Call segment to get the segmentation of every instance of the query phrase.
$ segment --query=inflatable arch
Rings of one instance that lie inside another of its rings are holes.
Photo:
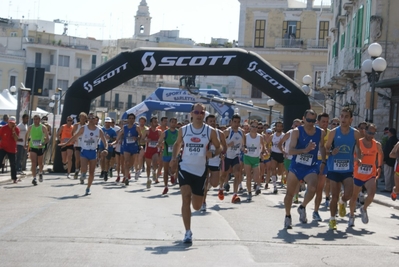
[[[306,109],[310,108],[308,97],[304,94],[299,85],[255,53],[240,49],[176,49],[154,48],[140,48],[130,52],[124,52],[98,67],[89,73],[76,80],[67,91],[61,121],[65,121],[68,115],[76,115],[83,111],[88,112],[92,100],[121,84],[139,75],[199,75],[228,76],[235,75],[241,77],[284,106],[284,124],[286,129],[290,128],[293,120],[304,113]],[[54,165],[54,171],[63,172],[60,151],[58,147]]]

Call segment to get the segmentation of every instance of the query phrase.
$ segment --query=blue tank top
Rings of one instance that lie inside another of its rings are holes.
[[[125,125],[124,128],[124,135],[123,144],[124,146],[129,145],[127,146],[133,145],[137,146],[138,144],[137,140],[139,134],[137,130],[137,126],[134,124],[132,128],[128,128],[128,125]]]
[[[301,167],[313,167],[317,166],[316,164],[320,141],[321,139],[321,129],[317,126],[315,133],[311,136],[307,134],[303,126],[299,126],[298,128],[299,134],[298,141],[297,139],[296,149],[304,149],[309,143],[311,141],[316,143],[316,145],[315,149],[303,154],[294,155],[291,162],[292,162],[291,165],[294,169],[296,166]]]
[[[354,128],[350,127],[349,133],[344,135],[341,131],[341,127],[339,125],[336,130],[331,149],[332,150],[337,147],[339,147],[339,152],[335,156],[331,155],[327,161],[328,170],[334,172],[340,173],[344,173],[353,172],[354,160],[354,149],[356,144],[354,132]]]

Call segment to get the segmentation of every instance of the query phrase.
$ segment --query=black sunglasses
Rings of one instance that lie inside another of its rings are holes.
[[[306,121],[310,123],[315,123],[316,121],[316,119],[305,118]]]

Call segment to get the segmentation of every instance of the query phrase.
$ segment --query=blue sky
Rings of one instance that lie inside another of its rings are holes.
[[[95,1],[70,0],[66,1],[42,0],[2,0],[0,4],[0,17],[21,19],[23,15],[25,19],[32,19],[51,20],[57,19],[78,22],[79,27],[70,22],[69,29],[69,35],[84,37],[94,37],[98,39],[132,38],[134,26],[134,16],[141,0],[125,1],[119,0],[107,1],[103,0]],[[239,6],[239,0],[147,0],[152,19],[151,28],[151,33],[155,33],[161,30],[167,30],[180,29],[180,37],[191,38],[195,41],[210,43],[211,37],[218,38],[226,38],[230,40],[237,40],[238,36]],[[57,24],[56,33],[62,34],[63,24]],[[96,24],[105,26],[87,26],[88,23]]]

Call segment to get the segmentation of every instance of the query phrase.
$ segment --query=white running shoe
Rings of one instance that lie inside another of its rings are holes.
[[[189,231],[186,231],[183,241],[183,243],[190,244],[188,243],[192,243],[192,234],[191,230],[187,230]]]
[[[369,222],[368,215],[366,210],[364,210],[364,206],[361,206],[360,211],[362,219],[362,223],[367,224]]]
[[[201,207],[200,210],[202,212],[206,212],[206,203],[204,202]]]
[[[354,227],[355,226],[354,222],[355,220],[355,216],[353,216],[349,215],[348,227]]]

